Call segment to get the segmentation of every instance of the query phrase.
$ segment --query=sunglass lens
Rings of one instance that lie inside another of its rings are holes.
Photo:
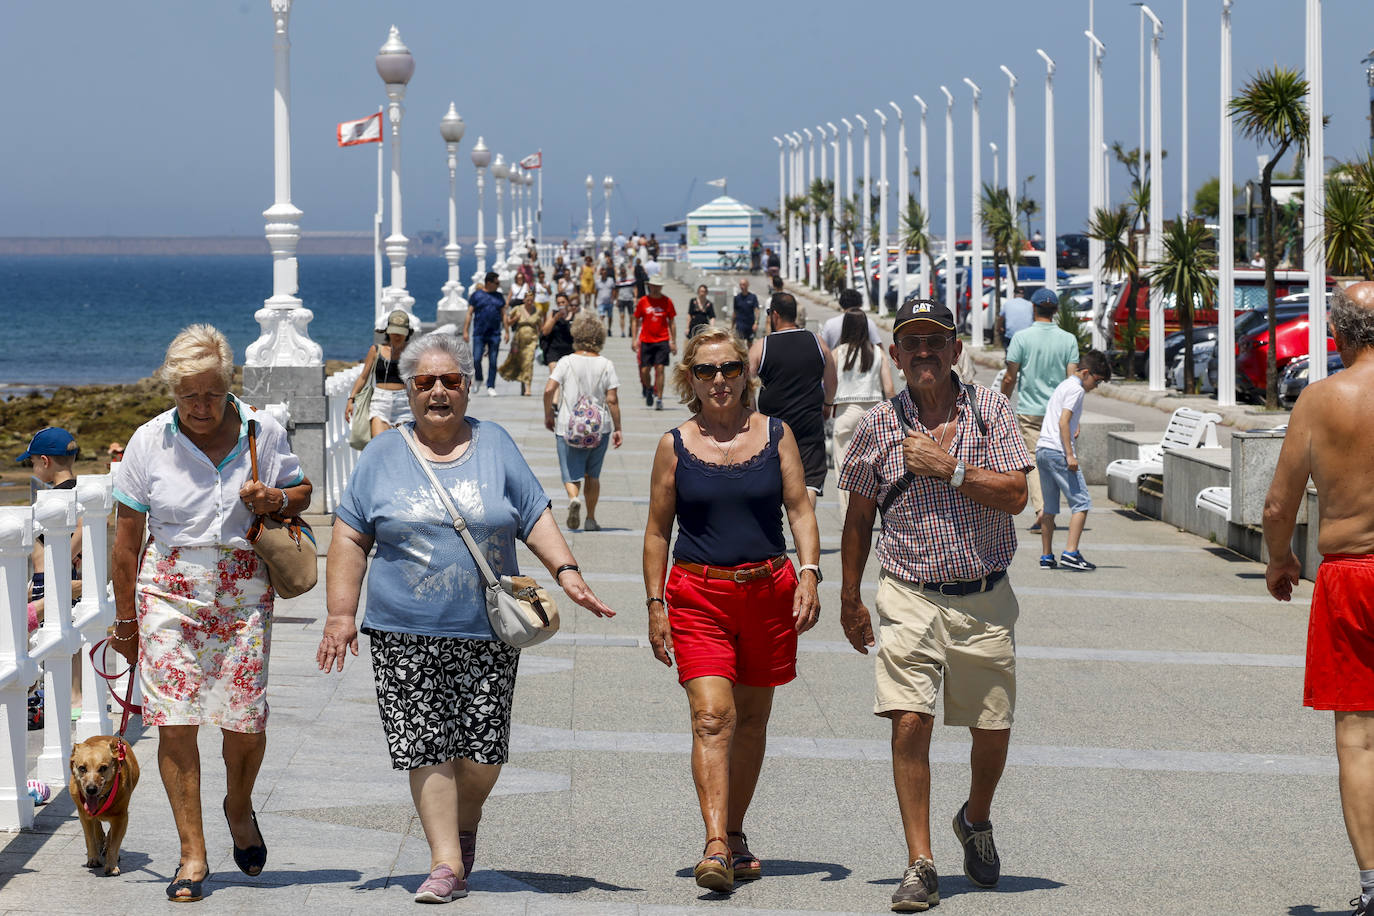
[[[744,367],[743,363],[739,361],[730,361],[720,365],[720,370],[726,379],[734,379],[740,376]]]

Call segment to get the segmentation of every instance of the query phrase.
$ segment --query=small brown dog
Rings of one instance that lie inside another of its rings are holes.
[[[95,868],[104,865],[104,875],[120,875],[119,860],[121,844],[127,830],[129,800],[139,778],[139,767],[131,747],[119,736],[95,736],[74,747],[70,763],[71,777],[69,792],[76,805],[85,836],[87,851],[86,868]],[[100,821],[109,822],[108,835]]]

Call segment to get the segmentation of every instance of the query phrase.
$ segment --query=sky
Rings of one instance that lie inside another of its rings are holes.
[[[824,3],[813,0],[610,4],[531,1],[510,5],[410,0],[295,0],[291,18],[293,197],[307,231],[370,230],[376,192],[375,147],[336,148],[336,122],[367,116],[386,98],[372,61],[394,23],[417,61],[405,101],[402,165],[404,231],[447,229],[448,164],[438,122],[453,101],[468,127],[459,151],[458,234],[475,233],[476,178],[469,154],[478,136],[508,160],[543,149],[545,234],[555,236],[586,224],[585,177],[595,175],[595,231],[602,231],[602,176],[614,176],[613,227],[655,230],[719,193],[704,182],[727,176],[731,195],[757,206],[777,206],[777,134],[884,108],[891,99],[905,109],[913,168],[920,149],[915,92],[930,104],[931,221],[938,234],[944,228],[944,83],[955,93],[955,175],[959,232],[969,231],[970,78],[982,87],[983,178],[991,177],[990,140],[1006,147],[1006,64],[1017,76],[1018,174],[1037,176],[1028,194],[1044,203],[1043,47],[1059,64],[1055,81],[1059,232],[1080,230],[1086,218],[1088,0]],[[0,4],[0,83],[6,86],[9,141],[0,146],[0,236],[253,235],[263,232],[262,211],[272,204],[273,32],[268,0],[177,0],[26,2]],[[1374,45],[1374,1],[1324,0],[1324,41],[1327,154],[1345,160],[1368,149],[1368,92],[1362,60]],[[1193,189],[1218,172],[1220,0],[1190,0],[1189,7],[1189,184]],[[1134,148],[1138,137],[1139,13],[1127,0],[1096,0],[1094,27],[1105,46],[1105,136]],[[1234,86],[1272,65],[1304,68],[1303,0],[1235,0]],[[1181,207],[1181,0],[1157,0],[1151,5],[1163,22],[1163,196],[1170,217]],[[1254,144],[1236,138],[1236,183],[1257,175]],[[1116,166],[1109,177],[1113,198],[1123,197],[1128,177]],[[889,125],[889,177],[897,176],[896,129]],[[493,231],[494,196],[488,175],[487,234]],[[872,170],[879,168],[875,131]]]

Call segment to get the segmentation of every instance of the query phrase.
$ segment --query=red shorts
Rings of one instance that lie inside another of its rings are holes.
[[[1325,555],[1319,569],[1311,605],[1304,690],[1304,705],[1315,709],[1345,711],[1374,711],[1374,555]]]
[[[797,634],[793,614],[793,599],[798,580],[790,560],[769,576],[742,582],[709,578],[672,566],[664,593],[680,684],[701,676],[719,676],[744,686],[771,687],[788,683],[796,677]]]

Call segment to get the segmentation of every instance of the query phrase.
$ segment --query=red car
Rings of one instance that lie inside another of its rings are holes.
[[[1266,322],[1253,332],[1247,335],[1237,345],[1237,385],[1243,392],[1262,397],[1266,389],[1266,374],[1268,347],[1268,326]],[[1280,378],[1289,362],[1296,358],[1308,356],[1308,339],[1309,319],[1303,316],[1278,323],[1275,336],[1277,373]],[[1326,344],[1326,352],[1334,352],[1336,348],[1333,338],[1328,334]]]

